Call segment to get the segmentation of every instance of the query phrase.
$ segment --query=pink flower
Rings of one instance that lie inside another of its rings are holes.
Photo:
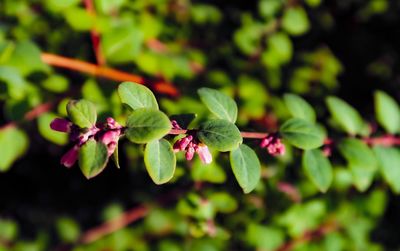
[[[270,135],[269,135],[261,141],[260,146],[262,148],[266,148],[269,154],[273,155],[271,156],[283,155],[285,152],[285,147],[282,143],[280,139],[276,134],[272,134]]]
[[[69,120],[60,118],[56,118],[51,122],[50,127],[51,129],[57,131],[62,132],[66,132],[66,133],[71,131],[71,128],[73,124]]]
[[[175,142],[174,147],[173,145],[174,152],[184,151],[192,140],[193,140],[193,136],[189,135]]]
[[[212,161],[212,156],[208,148],[205,144],[200,143],[197,148],[196,151],[199,156],[202,163],[206,164],[210,164]]]
[[[191,142],[190,142],[187,147],[185,155],[186,159],[190,161],[191,160],[193,159],[195,151],[194,144]]]
[[[113,130],[105,132],[100,138],[99,140],[107,146],[108,154],[108,156],[111,156],[114,152],[118,142],[120,135],[120,130],[116,129],[118,130]]]
[[[61,159],[61,164],[68,168],[72,167],[77,160],[78,158],[79,148],[81,148],[77,145],[76,145],[65,154],[63,156]]]
[[[189,161],[193,159],[195,153],[197,153],[198,154],[200,159],[204,164],[208,164],[212,162],[212,156],[208,148],[205,144],[197,142],[199,141],[192,136],[193,135],[189,135],[176,141],[173,147],[174,152],[185,151],[186,151],[185,156],[185,158]]]

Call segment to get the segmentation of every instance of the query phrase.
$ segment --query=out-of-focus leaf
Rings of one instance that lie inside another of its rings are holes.
[[[134,110],[141,108],[149,108],[153,109],[158,110],[158,104],[156,99],[154,95],[151,90],[144,86],[136,83],[130,82],[125,82],[120,84],[118,88],[118,93],[121,99],[122,103],[126,104]]]
[[[175,170],[176,162],[176,158],[171,145],[166,139],[162,139],[160,140],[155,140],[148,143],[145,148],[144,159],[146,168],[153,182],[159,185],[168,182],[173,176]]]
[[[384,92],[380,91],[376,91],[374,95],[375,107],[375,111],[377,120],[384,129],[388,132],[393,134],[399,131],[400,127],[400,111],[399,107],[397,103],[394,99]]]
[[[364,123],[362,118],[357,110],[356,110],[347,103],[341,99],[336,97],[331,96],[326,99],[326,103],[331,114],[334,120],[341,126],[343,130],[350,134],[354,135],[355,134],[359,134],[363,129]]]
[[[102,47],[105,56],[108,61],[113,62],[120,63],[133,62],[136,58],[142,46],[143,42],[143,32],[135,27],[134,25],[125,26],[116,28],[111,30],[103,35],[102,40]]]
[[[285,11],[282,20],[282,26],[289,34],[294,35],[301,35],[308,31],[310,26],[307,14],[303,8],[301,7],[293,7]]]
[[[55,118],[60,117],[52,113],[46,113],[38,117],[38,128],[41,135],[46,139],[54,143],[59,145],[63,145],[67,143],[68,141],[68,135],[65,133],[55,131],[50,128],[50,124]]]
[[[195,158],[193,162],[192,168],[190,173],[194,181],[204,181],[206,182],[220,184],[226,181],[226,174],[224,169],[215,161],[214,161],[209,164],[203,164],[200,160],[199,158]]]
[[[56,226],[58,234],[61,240],[65,243],[72,243],[76,241],[79,237],[80,233],[80,229],[78,224],[74,220],[70,218],[63,217],[59,219],[58,219],[56,223]]]
[[[74,29],[78,31],[87,31],[93,28],[95,24],[95,20],[94,16],[89,14],[84,8],[77,7],[73,7],[66,10],[64,14],[67,21],[70,26]]]
[[[282,134],[283,138],[296,147],[303,149],[311,149],[319,147],[323,144],[324,138],[324,134],[320,128],[313,124],[302,119],[297,118],[293,118],[286,121],[280,128],[280,133]]]
[[[236,121],[238,111],[236,102],[233,99],[217,90],[212,89],[203,87],[198,90],[198,93],[202,101],[212,113],[218,117],[218,118],[227,120],[233,123],[237,122]]]
[[[395,193],[400,193],[400,152],[397,148],[391,147],[374,146],[373,149],[375,153],[381,169],[380,169],[385,180],[390,186]]]
[[[237,208],[238,204],[235,198],[231,195],[227,193],[223,192],[216,192],[218,193],[214,193],[211,195],[209,197],[210,202],[213,204],[217,211],[224,213],[230,213],[234,212]]]
[[[69,86],[69,84],[68,79],[63,76],[54,74],[50,76],[44,81],[42,83],[43,88],[55,93],[62,93],[67,90],[68,90]]]
[[[308,121],[312,123],[314,123],[316,119],[316,115],[314,110],[312,106],[305,100],[299,96],[295,94],[285,94],[284,97],[284,101],[290,112],[293,117],[303,119]]]
[[[13,127],[8,127],[10,128],[5,128],[0,130],[0,151],[1,155],[0,162],[0,171],[7,171],[15,161],[25,153],[28,147],[28,142],[29,144],[28,138],[24,131]]]
[[[37,45],[28,40],[26,40],[17,43],[12,55],[7,62],[6,61],[7,66],[14,67],[24,76],[26,76],[34,72],[39,71],[48,72],[50,68],[41,59],[41,52]]]
[[[159,139],[166,135],[172,127],[169,119],[167,115],[162,112],[158,110],[143,108],[133,111],[127,120],[127,126],[126,135],[129,140],[135,143],[146,143],[154,140]]]
[[[0,218],[0,239],[4,241],[13,241],[17,237],[18,231],[18,227],[17,223],[11,220],[5,219]]]
[[[200,125],[197,135],[200,141],[206,144],[206,145],[219,151],[230,151],[236,149],[242,141],[242,137],[241,137],[239,129],[232,123],[226,120],[220,119],[215,120],[210,120],[205,122]]]
[[[69,8],[77,6],[80,2],[80,0],[65,0],[61,1],[57,0],[45,0],[46,7],[51,11],[56,12],[64,11],[65,10]]]
[[[329,161],[323,154],[320,149],[314,149],[312,150],[308,150],[304,151],[303,155],[302,164],[306,172],[306,173],[313,183],[317,186],[320,191],[325,192],[327,191],[332,182],[333,176],[332,171],[332,167]]]
[[[79,155],[79,165],[82,172],[87,179],[93,178],[94,177],[102,172],[106,166],[108,160],[107,151],[107,147],[104,143],[95,141],[94,139],[90,139],[80,148]]]
[[[16,68],[7,66],[0,66],[0,82],[5,82],[6,86],[7,84],[8,92],[9,96],[13,98],[14,99],[18,99],[18,100],[22,99],[25,95],[27,91],[28,85],[27,83]]]
[[[248,225],[246,232],[246,239],[250,244],[258,249],[263,250],[274,250],[280,247],[285,240],[284,236],[285,236],[282,230],[278,228],[260,225],[252,223]]]
[[[373,151],[362,141],[358,139],[350,138],[342,141],[338,144],[338,148],[340,152],[348,162],[351,171],[353,175],[353,181],[356,187],[361,191],[365,191],[369,187],[373,180],[375,173],[377,169],[377,160]]]
[[[261,169],[259,160],[256,153],[249,147],[245,144],[241,144],[236,150],[230,152],[230,160],[232,169],[237,181],[242,188],[244,193],[248,193],[252,191],[257,185],[260,179],[261,173]]]

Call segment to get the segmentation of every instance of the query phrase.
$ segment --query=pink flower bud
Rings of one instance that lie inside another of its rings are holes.
[[[193,136],[190,135],[176,141],[173,147],[174,151],[176,152],[180,151],[184,151],[192,141],[193,140]]]
[[[179,125],[177,121],[175,120],[171,120],[172,128],[173,129],[182,129]]]
[[[113,142],[111,142],[107,145],[108,157],[110,157],[114,152],[116,148],[117,144],[114,140]]]
[[[185,156],[187,160],[192,160],[195,152],[195,150],[192,142],[190,142],[188,148],[187,146],[187,150]]]
[[[56,131],[63,132],[69,132],[71,131],[72,123],[66,119],[58,118],[56,118],[51,122],[50,127],[51,129]]]
[[[269,136],[263,139],[262,140],[260,144],[260,147],[263,148],[267,146],[268,144],[269,146],[270,141]]]
[[[61,164],[68,168],[72,167],[77,160],[78,159],[79,147],[80,146],[76,145],[65,154],[63,156],[61,160]]]
[[[204,164],[208,164],[212,162],[212,156],[207,146],[203,144],[199,144],[196,150],[197,154],[199,155],[200,159]]]
[[[269,135],[261,141],[260,146],[262,148],[266,148],[269,154],[274,155],[272,156],[283,155],[285,152],[285,147],[281,142],[280,138],[275,134],[270,134],[272,135]]]
[[[110,144],[109,143],[118,141],[120,135],[120,131],[118,130],[111,130],[113,131],[108,131],[105,133],[100,137],[100,141],[106,145]]]

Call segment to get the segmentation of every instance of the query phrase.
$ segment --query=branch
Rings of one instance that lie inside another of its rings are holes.
[[[243,138],[260,139],[262,139],[268,136],[269,134],[270,133],[258,132],[248,132],[244,131],[240,133]],[[171,129],[169,133],[170,134],[172,135],[187,134],[189,130],[183,129]]]
[[[83,61],[69,58],[53,54],[47,53],[42,53],[41,56],[42,61],[50,65],[90,74],[91,75],[97,76],[120,82],[126,81],[130,81],[146,85],[153,89],[160,94],[164,94],[168,95],[172,97],[179,97],[179,90],[172,85],[172,84],[161,81],[154,83],[152,83],[140,76],[121,71],[106,67],[99,66]]]
[[[125,227],[130,224],[146,216],[149,212],[149,208],[145,206],[139,206],[125,212],[119,216],[104,223],[83,233],[78,242],[84,244],[88,244],[100,239],[105,236]]]
[[[101,40],[100,35],[94,27],[91,31],[91,36],[92,44],[97,63],[99,65],[105,65],[105,59],[103,54],[101,50]],[[87,12],[94,17],[96,16],[96,12],[92,0],[83,0]]]
[[[293,249],[296,246],[302,243],[309,242],[322,237],[332,232],[337,231],[341,228],[340,227],[337,222],[333,221],[335,222],[328,222],[322,225],[318,228],[315,230],[306,231],[304,234],[296,239],[291,240],[285,243],[275,250],[278,251],[289,251]]]

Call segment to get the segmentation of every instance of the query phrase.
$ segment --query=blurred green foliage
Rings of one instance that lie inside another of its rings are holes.
[[[229,168],[229,155],[213,152],[214,163],[205,166],[196,158],[188,164],[180,152],[176,157],[178,161],[172,183],[161,187],[153,184],[147,174],[142,160],[144,149],[123,143],[120,148],[121,170],[114,168],[113,164],[100,176],[88,181],[74,168],[68,171],[60,167],[59,158],[68,147],[66,136],[50,130],[47,125],[55,117],[66,116],[65,106],[69,99],[83,98],[93,102],[99,114],[99,121],[110,115],[120,121],[126,121],[127,108],[122,106],[117,93],[117,82],[47,65],[41,59],[42,51],[96,63],[90,31],[96,31],[101,39],[100,49],[108,66],[154,80],[171,81],[183,95],[176,99],[156,94],[161,109],[168,114],[197,114],[193,127],[210,115],[197,96],[196,90],[202,87],[217,88],[238,102],[237,124],[241,129],[275,132],[285,120],[294,117],[308,120],[318,137],[328,134],[314,118],[329,129],[329,137],[344,137],[349,133],[360,137],[371,135],[366,122],[377,122],[372,132],[379,136],[388,132],[398,135],[399,67],[399,2],[384,0],[304,0],[215,1],[175,0],[94,0],[96,15],[90,14],[80,0],[0,0],[0,127],[0,149],[0,250],[26,251],[53,250],[148,250],[174,251],[185,250],[203,251],[222,250],[276,250],[283,245],[313,233],[317,236],[295,244],[291,250],[399,250],[399,169],[400,157],[397,148],[370,148],[358,139],[347,139],[340,142],[332,157],[332,173],[323,173],[315,185],[307,178],[315,168],[312,164],[301,165],[302,152],[287,145],[285,157],[272,158],[250,141],[244,141],[260,156],[261,180],[252,193],[244,195]],[[77,243],[81,233],[139,204],[149,205],[150,211],[145,218],[89,244]],[[38,105],[49,101],[54,103],[52,111],[44,113],[34,120],[24,119],[25,114]],[[324,189],[332,175],[332,186],[325,194],[317,189]],[[311,112],[302,115],[295,109],[306,106]],[[300,94],[308,103],[300,101],[287,93]],[[322,227],[334,229],[318,235]],[[175,193],[167,202],[160,202],[159,198],[166,198]],[[289,184],[289,189],[283,189],[282,183]],[[375,88],[386,91],[374,93]]]

